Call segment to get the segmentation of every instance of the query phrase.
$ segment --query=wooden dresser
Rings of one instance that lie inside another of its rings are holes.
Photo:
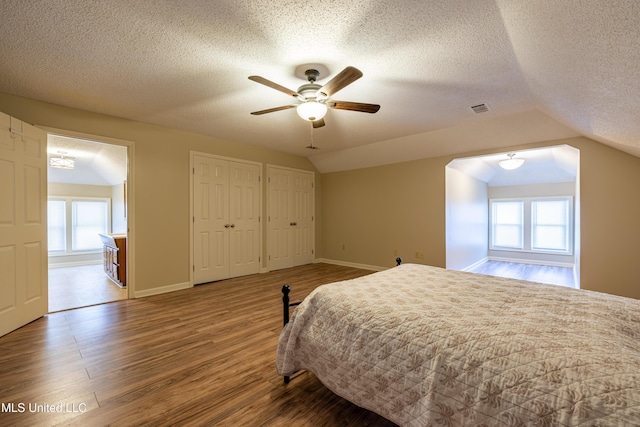
[[[112,234],[108,235],[100,234],[103,244],[103,256],[104,270],[108,277],[119,286],[126,287],[126,235],[122,234]]]

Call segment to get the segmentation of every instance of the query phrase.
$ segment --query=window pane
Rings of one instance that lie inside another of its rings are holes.
[[[532,203],[532,249],[538,250],[569,251],[569,200],[555,200],[553,201],[536,201]]]
[[[108,204],[104,201],[72,201],[73,218],[72,241],[72,251],[98,249],[102,248],[102,243],[98,233],[108,233],[108,214],[107,210]]]
[[[66,204],[65,200],[48,200],[48,216],[47,220],[48,236],[48,251],[66,251],[66,222],[65,218]]]
[[[500,247],[518,249],[522,249],[523,245],[523,203],[520,201],[494,201],[492,204],[492,245],[496,247]]]

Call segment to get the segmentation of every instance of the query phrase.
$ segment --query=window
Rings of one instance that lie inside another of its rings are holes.
[[[66,251],[66,204],[64,200],[49,200],[48,205],[48,217],[47,221],[48,229],[48,250],[51,252]]]
[[[570,208],[568,199],[559,199],[557,200],[541,200],[532,202],[532,250],[543,251],[552,251],[569,252],[570,220]]]
[[[51,198],[48,202],[48,248],[50,252],[60,253],[102,250],[102,244],[99,233],[109,233],[110,215],[110,200],[95,198],[77,198]]]
[[[103,245],[98,233],[108,233],[108,217],[107,202],[99,200],[72,200],[72,225],[72,250],[75,251],[101,249]]]
[[[573,220],[572,205],[572,197],[550,197],[546,198],[497,199],[490,200],[490,249],[495,250],[541,252],[568,255],[572,253]]]
[[[491,205],[492,217],[492,222],[491,226],[492,232],[492,246],[498,248],[523,249],[523,231],[524,227],[523,208],[523,202],[519,201],[492,201]]]

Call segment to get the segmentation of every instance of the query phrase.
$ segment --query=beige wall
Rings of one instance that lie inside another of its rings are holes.
[[[136,287],[138,291],[189,282],[189,150],[255,161],[270,164],[315,171],[308,159],[255,146],[245,145],[191,133],[53,105],[0,93],[0,110],[31,124],[132,141],[135,147]],[[316,175],[316,257],[373,265],[393,266],[396,251],[408,262],[417,262],[444,267],[446,263],[445,232],[445,167],[453,158],[492,153],[496,151],[478,151],[352,171]],[[583,288],[640,298],[640,192],[636,189],[640,179],[640,159],[585,138],[571,139],[504,148],[499,151],[567,144],[580,149],[581,203],[581,284]]]
[[[394,249],[398,250],[405,262],[414,262],[446,267],[445,220],[445,167],[453,158],[492,153],[484,151],[412,161],[404,163],[322,175],[323,257],[347,262],[391,267],[394,263]],[[580,275],[582,288],[631,297],[640,298],[640,193],[637,188],[640,181],[640,159],[585,138],[573,138],[506,148],[499,151],[567,144],[580,149],[581,243]],[[424,258],[417,258],[415,252],[424,254]]]
[[[314,171],[315,169],[308,159],[256,146],[231,142],[193,133],[77,110],[0,93],[0,111],[35,125],[124,140],[133,141],[135,153],[134,159],[135,211],[135,288],[136,292],[167,286],[188,283],[190,276],[189,194],[189,154],[190,150],[264,163],[263,172],[269,164]],[[316,190],[316,202],[319,207],[320,190]],[[263,190],[263,198],[266,197],[266,186]],[[263,205],[266,209],[266,198]],[[316,182],[320,181],[316,174]]]
[[[78,184],[72,184],[52,182],[48,182],[48,196],[64,196],[87,197],[92,197],[111,198],[112,194],[112,187],[109,186]]]

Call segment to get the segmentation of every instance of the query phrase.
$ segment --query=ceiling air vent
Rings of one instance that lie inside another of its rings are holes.
[[[469,107],[475,114],[479,114],[481,113],[488,112],[489,110],[488,105],[484,103],[480,104]]]

